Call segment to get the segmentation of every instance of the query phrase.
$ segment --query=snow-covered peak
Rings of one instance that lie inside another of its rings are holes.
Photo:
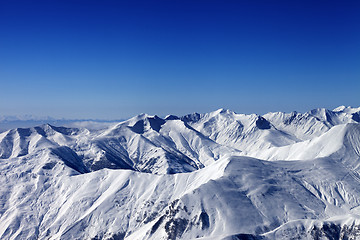
[[[360,163],[356,163],[360,155],[360,124],[348,123],[335,126],[320,136],[304,141],[284,146],[266,149],[262,151],[254,151],[246,155],[266,160],[308,160],[318,158],[333,156],[335,153],[337,159],[347,161],[347,165],[357,165]]]
[[[230,114],[231,115],[236,113],[228,109],[222,108],[219,109],[210,113],[210,115],[215,115],[222,114],[222,115],[226,114]]]
[[[339,111],[333,111],[322,108],[314,109],[305,113],[300,113],[296,112],[288,113],[276,112],[264,114],[263,117],[273,124],[275,128],[291,135],[292,135],[301,140],[311,139],[312,138],[320,135],[326,132],[334,126],[341,124],[356,122],[360,122],[360,114],[353,110],[345,110],[350,108],[345,108],[339,107]]]
[[[291,238],[306,239],[338,239],[342,238],[355,239],[360,235],[360,122],[360,115],[357,109],[343,107],[333,111],[321,108],[304,113],[269,113],[262,116],[254,114],[239,114],[223,109],[203,114],[194,113],[180,118],[169,116],[164,118],[142,114],[131,119],[92,130],[86,129],[87,123],[78,128],[56,126],[49,124],[26,128],[15,128],[0,134],[0,239],[198,239],[287,239]]]
[[[205,114],[196,113],[192,113],[181,117],[180,119],[184,121],[185,122],[196,122]]]
[[[345,110],[347,108],[352,108],[349,106],[347,107],[343,105],[338,107],[332,110],[335,112],[341,112]]]
[[[140,114],[136,116],[127,120],[114,125],[106,130],[104,132],[102,135],[116,135],[121,134],[124,128],[128,128],[133,130],[135,133],[142,134],[145,132],[150,130],[159,131],[161,127],[165,122],[166,121],[156,115]]]
[[[165,118],[165,120],[179,120],[180,118],[178,116],[172,115],[167,115]]]
[[[139,119],[131,126],[127,126],[135,132],[135,133],[142,134],[147,131],[152,130],[159,132],[161,128],[161,127],[166,121],[163,119],[155,115],[156,116],[144,116],[144,117]]]
[[[335,112],[342,112],[351,114],[353,113],[360,112],[360,107],[358,108],[354,108],[350,106],[346,107],[344,106],[340,106],[336,108],[332,111]]]

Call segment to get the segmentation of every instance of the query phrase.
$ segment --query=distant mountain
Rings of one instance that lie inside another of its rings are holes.
[[[262,116],[254,114],[246,115],[223,109],[203,114],[195,113],[180,117],[171,115],[164,118],[142,114],[128,120],[116,123],[77,122],[68,127],[46,124],[25,128],[18,127],[0,133],[0,239],[244,239],[355,239],[360,237],[360,108],[342,107],[333,110],[317,109],[304,113],[268,113]]]
[[[49,124],[57,126],[78,127],[83,127],[93,129],[105,128],[114,123],[120,121],[110,120],[96,120],[88,119],[90,120],[78,119],[58,119],[50,117],[38,117],[30,115],[26,115],[24,116],[0,116],[0,133],[10,129],[17,128],[27,128],[36,126],[44,124]]]

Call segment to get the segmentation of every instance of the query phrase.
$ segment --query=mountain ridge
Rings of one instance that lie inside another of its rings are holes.
[[[145,114],[103,128],[63,127],[48,124],[27,128],[16,128],[0,133],[0,238],[5,239],[235,239],[288,239],[292,237],[311,239],[323,239],[355,238],[360,236],[360,172],[360,123],[353,117],[360,113],[358,108],[340,107],[333,110],[317,109],[304,113],[269,113],[261,116],[254,114],[246,115],[223,109],[204,114],[192,114],[181,117],[169,116],[162,118]]]

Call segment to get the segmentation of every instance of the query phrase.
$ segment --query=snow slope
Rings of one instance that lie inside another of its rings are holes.
[[[264,118],[255,114],[248,115],[242,114],[237,114],[229,110],[219,109],[219,110],[209,113],[201,115],[193,114],[182,117],[182,120],[206,136],[220,144],[238,149],[246,152],[291,144],[299,141],[293,136],[277,130],[272,123],[268,121]]]
[[[340,107],[334,110],[318,109],[303,113],[268,113],[263,116],[239,114],[223,109],[205,114],[191,114],[183,117],[169,116],[165,118],[143,114],[123,122],[99,128],[86,129],[80,123],[78,128],[56,127],[48,124],[35,127],[11,129],[0,134],[0,239],[231,239],[321,239],[360,238],[360,137],[359,108]]]
[[[349,158],[357,160],[360,155],[359,147],[360,145],[360,124],[350,123],[335,126],[328,131],[318,137],[308,140],[289,145],[276,148],[272,148],[261,151],[248,154],[250,156],[268,160],[306,160],[335,155],[336,153],[336,157],[340,159],[349,159]]]
[[[86,167],[86,171],[92,171],[105,168],[120,169],[130,169],[142,172],[161,173],[168,173],[189,172],[203,167],[215,161],[225,154],[240,154],[239,150],[219,144],[210,139],[180,120],[164,120],[156,116],[140,115],[129,120],[104,129],[94,130],[83,128],[75,128],[57,127],[47,124],[38,127],[13,129],[0,134],[0,158],[6,159],[30,154],[43,149],[67,149],[70,154],[81,160]],[[53,150],[63,156],[65,153]]]

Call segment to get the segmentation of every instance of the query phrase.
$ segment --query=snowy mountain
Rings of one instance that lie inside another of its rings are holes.
[[[360,239],[360,108],[340,107],[333,110],[317,109],[304,113],[268,113],[262,116],[240,114],[222,109],[206,114],[190,114],[182,117],[168,116],[164,118],[142,114],[123,122],[92,128],[80,123],[75,127],[58,127],[48,124],[26,128],[16,128],[0,133],[0,239],[236,239]]]
[[[88,119],[84,120],[74,119],[57,119],[49,117],[36,117],[31,115],[17,116],[0,116],[0,133],[14,128],[27,128],[39,125],[45,124],[49,124],[58,126],[77,127],[82,127],[92,129],[103,129],[113,124],[119,122],[114,120],[110,121],[111,120],[98,120]]]

